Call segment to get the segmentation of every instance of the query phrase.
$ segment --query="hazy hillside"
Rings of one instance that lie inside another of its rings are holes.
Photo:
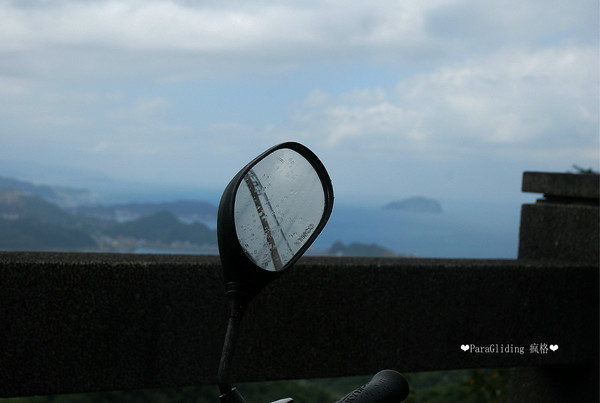
[[[26,194],[19,190],[0,189],[0,249],[7,250],[75,250],[94,249],[96,245],[91,236],[80,228],[76,219],[55,205],[46,201],[38,196]]]
[[[14,179],[0,177],[0,250],[88,250],[118,252],[134,252],[143,251],[153,253],[181,252],[202,253],[218,253],[216,230],[210,228],[203,222],[216,223],[217,207],[204,201],[184,200],[169,202],[145,202],[106,205],[93,205],[86,203],[78,205],[58,204],[52,200],[58,196],[64,200],[65,194],[91,194],[86,191],[66,188],[62,190],[51,186],[37,185]],[[373,243],[352,242],[348,245],[332,241],[333,245],[315,250],[315,254],[342,256],[369,256],[373,257],[398,256],[395,252]],[[71,201],[86,201],[74,197]]]
[[[37,195],[43,197],[52,197],[56,196],[56,191],[50,186],[45,185],[39,186],[26,182],[12,178],[0,177],[0,188],[5,189],[18,190],[23,192]]]
[[[201,201],[183,200],[179,201],[155,203],[148,202],[146,203],[134,203],[103,205],[88,205],[78,206],[71,209],[74,214],[79,215],[94,217],[107,220],[129,220],[151,215],[164,211],[168,212],[175,216],[181,220],[189,221],[212,220],[216,220],[217,211],[217,207],[213,204]]]
[[[68,251],[95,250],[97,245],[90,235],[83,231],[75,228],[64,227],[47,222],[29,219],[10,220],[4,219],[0,219],[0,250],[27,250],[34,251],[47,250]]]
[[[45,200],[42,197],[26,193],[20,190],[0,189],[0,216],[6,219],[28,219],[65,226],[71,226],[75,225],[76,219],[56,205]]]
[[[176,215],[187,217],[191,220],[216,216],[216,207],[208,203],[197,201],[187,201],[163,203],[135,203],[124,205],[84,207],[62,206],[47,200],[61,196],[61,192],[50,186],[39,186],[10,178],[0,178],[0,250],[61,250],[134,251],[140,247],[153,247],[166,250],[205,250],[207,245],[216,251],[216,231],[200,223],[184,224]],[[126,214],[128,218],[142,217],[121,224],[116,220]],[[167,208],[173,212],[161,211],[160,208]],[[79,208],[87,214],[78,214]]]
[[[41,185],[36,185],[29,182],[7,177],[0,177],[0,190],[17,190],[25,194],[30,195],[38,196],[48,201],[64,206],[72,206],[84,202],[88,202],[93,199],[93,195],[88,190],[84,189],[70,187]]]
[[[105,230],[105,233],[114,237],[130,237],[168,244],[175,242],[182,242],[187,241],[194,244],[201,245],[205,244],[216,245],[217,239],[215,230],[210,230],[206,225],[199,223],[185,224],[181,222],[172,214],[166,211],[161,211],[150,216],[143,217],[133,221],[117,224]]]

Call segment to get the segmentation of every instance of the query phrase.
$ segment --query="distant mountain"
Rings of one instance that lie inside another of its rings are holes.
[[[399,201],[395,201],[388,204],[383,208],[393,210],[399,210],[411,212],[428,213],[434,213],[439,214],[443,212],[441,204],[436,200],[423,197],[412,197]]]
[[[192,221],[215,220],[217,213],[217,207],[210,203],[199,201],[182,200],[182,201],[155,203],[135,203],[104,205],[89,205],[79,206],[70,210],[75,214],[80,215],[94,217],[107,220],[113,220],[120,221],[131,220],[146,216],[150,216],[162,211],[168,212],[181,220],[188,221]]]
[[[0,249],[7,250],[78,250],[95,248],[96,244],[90,235],[79,227],[77,220],[54,204],[46,201],[39,196],[25,193],[19,190],[0,189]]]
[[[0,190],[17,190],[29,195],[34,195],[62,206],[70,206],[84,202],[82,201],[88,202],[94,197],[88,190],[84,189],[69,187],[42,185],[36,185],[29,182],[7,177],[0,177]]]
[[[41,197],[36,195],[26,193],[20,190],[16,190],[0,189],[0,217],[11,220],[22,219],[27,219],[63,226],[74,226],[76,221],[72,216],[54,204],[45,200]]]
[[[209,229],[205,224],[197,223],[185,224],[181,222],[172,214],[166,211],[161,211],[152,215],[143,217],[136,220],[123,223],[118,223],[104,230],[104,233],[113,237],[128,237],[167,244],[171,244],[175,242],[189,242],[198,245],[216,245],[217,242],[216,231]]]
[[[217,206],[207,202],[191,200],[182,200],[170,202],[160,202],[156,203],[148,202],[115,204],[105,205],[93,204],[98,195],[87,190],[78,188],[44,185],[36,185],[30,182],[12,178],[0,176],[0,191],[18,191],[25,195],[37,196],[60,207],[73,215],[89,217],[112,221],[127,221],[154,214],[161,211],[167,211],[184,221],[216,221]]]
[[[27,182],[11,178],[4,177],[0,177],[0,188],[5,189],[18,190],[26,193],[33,194],[43,197],[52,197],[56,195],[56,193],[52,187],[44,185],[40,186]]]
[[[140,248],[155,248],[159,250],[202,251],[216,251],[216,231],[197,221],[216,221],[217,207],[209,203],[198,201],[181,201],[161,203],[136,203],[100,206],[89,205],[90,199],[84,199],[92,193],[82,189],[65,188],[34,184],[16,179],[0,177],[0,250],[89,250],[112,251],[135,251]],[[183,221],[192,223],[186,225]]]
[[[66,227],[47,222],[30,219],[20,219],[16,220],[0,218],[0,250],[17,250],[42,251],[53,250],[66,251],[95,250],[97,245],[90,235],[79,229]]]

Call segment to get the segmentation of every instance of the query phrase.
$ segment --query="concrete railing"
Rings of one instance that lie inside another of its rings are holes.
[[[521,240],[520,259],[508,260],[307,257],[261,293],[251,305],[244,320],[233,369],[234,382],[372,374],[386,367],[405,372],[486,367],[515,367],[511,376],[513,401],[592,401],[597,398],[598,352],[598,263],[587,255],[579,261],[522,257],[528,253]],[[192,385],[214,384],[226,323],[226,305],[218,256],[207,256],[0,252],[0,396],[14,396]],[[484,352],[490,346],[503,352]],[[530,230],[521,225],[521,236]],[[552,238],[548,228],[542,235]],[[534,344],[540,352],[531,352]]]
[[[303,258],[294,269],[266,288],[251,305],[245,319],[234,367],[234,379],[238,381],[342,376],[373,373],[388,366],[404,372],[464,368],[593,364],[598,351],[598,267],[591,264],[557,263],[511,260],[492,260]],[[18,253],[2,253],[0,259],[0,395],[7,396],[203,384],[214,384],[226,323],[226,306],[217,256],[183,256]],[[461,350],[462,344],[479,346],[502,345],[515,348],[511,354],[481,354]],[[530,344],[559,345],[558,351],[530,355]]]

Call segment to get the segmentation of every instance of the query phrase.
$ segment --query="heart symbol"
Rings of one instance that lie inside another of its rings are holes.
[[[550,350],[554,351],[558,350],[558,345],[552,345],[552,344],[549,346]]]
[[[469,345],[461,345],[461,349],[464,351],[467,351],[469,349]]]

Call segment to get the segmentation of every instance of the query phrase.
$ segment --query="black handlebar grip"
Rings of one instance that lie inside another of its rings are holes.
[[[384,370],[377,373],[367,384],[356,389],[337,402],[335,403],[399,403],[406,399],[409,393],[409,386],[407,381],[399,372],[392,370]]]

